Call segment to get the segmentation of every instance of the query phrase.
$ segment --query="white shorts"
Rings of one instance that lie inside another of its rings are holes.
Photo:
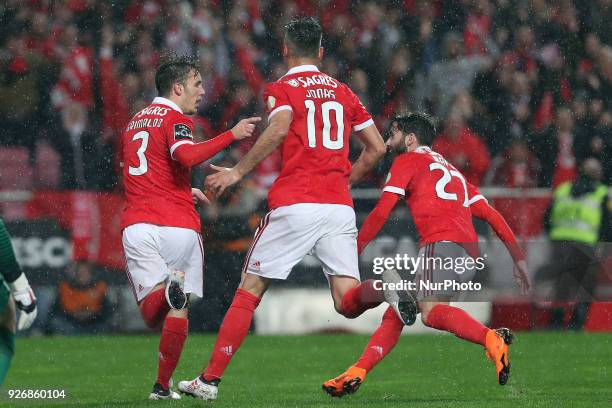
[[[174,227],[166,227],[143,223],[137,223],[124,228],[122,239],[127,267],[126,271],[137,301],[141,301],[156,285],[166,280],[172,270],[179,270],[185,272],[185,292],[202,297],[203,283],[203,247],[201,235],[190,229]]]
[[[356,240],[357,232],[354,209],[349,206],[334,204],[301,203],[273,209],[263,217],[256,232],[250,249],[245,260],[243,271],[249,273],[272,279],[287,279],[293,267],[308,254],[315,256],[322,264],[323,270],[327,276],[334,275],[347,276],[360,280]]]

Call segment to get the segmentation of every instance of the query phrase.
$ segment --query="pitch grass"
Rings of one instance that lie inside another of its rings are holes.
[[[328,335],[283,337],[249,336],[226,372],[215,407],[463,407],[612,407],[612,334],[538,333],[520,333],[511,351],[513,370],[508,385],[502,387],[497,384],[491,363],[486,360],[480,347],[457,339],[449,335],[419,335],[402,337],[397,347],[378,368],[371,373],[357,394],[339,399],[332,399],[321,391],[321,382],[338,374],[357,358],[366,343],[367,337],[352,335]],[[18,350],[0,397],[0,406],[15,407],[53,406],[122,407],[160,406],[187,407],[210,405],[187,397],[179,401],[145,401],[155,379],[158,336],[135,336],[27,338],[18,339]],[[189,338],[180,363],[174,376],[175,380],[193,378],[208,357],[215,336],[196,335]],[[65,389],[68,396],[63,400],[7,400],[7,389]]]

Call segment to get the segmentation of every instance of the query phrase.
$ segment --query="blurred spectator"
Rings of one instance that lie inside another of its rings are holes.
[[[530,188],[537,187],[539,174],[540,164],[534,154],[530,151],[527,143],[521,139],[515,139],[510,145],[507,151],[493,160],[486,183],[511,188]]]
[[[486,147],[478,135],[473,132],[465,123],[463,118],[459,110],[455,108],[451,112],[445,122],[443,132],[436,137],[431,148],[442,155],[464,175],[468,181],[476,186],[480,185],[483,177],[490,163],[490,157]]]
[[[22,28],[15,28],[15,30],[8,33],[3,51],[0,55],[0,113],[2,128],[0,135],[0,144],[5,145],[18,145],[28,147],[33,161],[36,138],[41,126],[44,113],[45,91],[49,91],[43,85],[43,79],[45,75],[53,75],[50,65],[43,56],[35,52],[30,52],[27,47],[26,31]]]
[[[28,147],[33,165],[38,140],[43,140],[60,154],[62,171],[61,188],[113,189],[117,184],[117,137],[128,118],[156,97],[154,74],[161,53],[168,50],[199,55],[206,93],[198,115],[193,119],[207,137],[244,115],[262,114],[261,88],[266,81],[279,79],[286,71],[281,59],[282,25],[297,14],[319,15],[325,31],[323,70],[353,87],[380,125],[385,126],[394,111],[419,108],[444,119],[456,106],[468,128],[482,137],[492,156],[505,160],[515,138],[538,140],[529,147],[540,148],[556,129],[555,113],[560,106],[573,106],[575,117],[573,147],[576,161],[591,156],[601,159],[607,177],[611,177],[609,119],[612,106],[612,44],[609,0],[578,1],[574,0],[553,1],[469,0],[385,2],[337,0],[321,3],[308,0],[277,2],[189,0],[104,2],[97,0],[44,2],[11,0],[0,6],[0,107],[1,143]],[[557,140],[535,152],[542,165],[542,185],[551,185],[557,159]],[[378,186],[383,176],[374,175],[362,185]],[[274,158],[260,180],[274,176]],[[245,149],[234,146],[231,157],[239,158]],[[258,189],[267,184],[254,180]]]
[[[464,56],[461,36],[453,31],[445,35],[443,46],[445,51],[443,60],[433,65],[429,74],[426,85],[426,97],[431,100],[433,107],[433,112],[440,117],[445,117],[449,109],[451,102],[458,93],[470,89],[477,73],[486,69],[491,66],[492,60],[489,56],[480,55]],[[498,51],[494,49],[489,51],[494,54]]]
[[[554,124],[542,133],[534,135],[532,141],[532,148],[537,155],[542,167],[539,185],[547,187],[555,187],[564,182],[572,181],[576,178],[577,169],[575,151],[575,141],[584,136],[575,134],[573,114],[568,107],[561,107],[557,110]]]
[[[54,315],[49,323],[51,332],[57,334],[91,334],[105,331],[109,329],[112,306],[107,297],[108,284],[95,274],[91,263],[86,261],[78,261],[67,271],[65,279],[59,283]]]

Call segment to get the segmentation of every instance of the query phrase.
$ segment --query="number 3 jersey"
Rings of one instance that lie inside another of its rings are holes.
[[[200,218],[195,209],[191,193],[191,169],[182,165],[172,157],[174,151],[182,144],[193,144],[194,125],[191,119],[184,115],[176,104],[166,98],[156,97],[151,104],[139,112],[130,120],[122,136],[123,177],[126,201],[121,224],[122,229],[135,223],[146,223],[164,226],[187,228],[200,232],[201,228]]]
[[[349,160],[349,137],[353,131],[359,131],[373,124],[373,120],[355,94],[344,84],[321,72],[313,65],[303,65],[291,69],[277,81],[267,85],[263,95],[270,119],[279,112],[287,110],[292,112],[292,121],[287,135],[281,147],[282,167],[281,172],[269,191],[268,204],[271,209],[298,203],[319,203],[352,205],[352,199],[349,191],[348,180],[351,170],[351,164]]]
[[[396,157],[392,165],[383,191],[394,193],[404,196],[411,213],[420,238],[420,246],[442,241],[449,241],[457,243],[477,243],[477,236],[473,226],[470,205],[485,198],[478,192],[477,188],[465,180],[464,176],[450,164],[439,154],[426,147],[419,147],[414,151],[402,154]]]

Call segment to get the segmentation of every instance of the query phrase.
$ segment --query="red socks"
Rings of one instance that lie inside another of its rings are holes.
[[[377,290],[373,287],[375,281],[370,279],[363,282],[359,285],[347,291],[342,299],[341,306],[343,315],[348,318],[355,318],[359,316],[367,310],[379,306],[384,300],[384,294],[382,290]]]
[[[389,306],[383,316],[381,324],[371,337],[356,365],[356,366],[364,369],[368,372],[378,364],[395,346],[401,334],[404,324],[397,316],[394,310]]]
[[[166,390],[169,386],[169,381],[177,365],[188,333],[188,319],[176,317],[167,317],[165,320],[160,340],[159,349],[159,362],[157,382]]]
[[[238,289],[235,295],[232,303],[226,314],[219,330],[218,336],[208,365],[203,373],[203,378],[208,381],[220,379],[235,352],[236,352],[247,335],[252,321],[253,314],[261,299],[250,293],[242,289]]]
[[[480,345],[485,346],[486,335],[489,329],[476,320],[463,310],[452,306],[439,304],[434,307],[430,312],[425,323],[427,326],[452,333],[458,337]]]
[[[141,302],[139,306],[142,317],[149,328],[158,329],[164,320],[170,308],[165,298],[165,288],[161,288],[153,292],[150,292]]]

